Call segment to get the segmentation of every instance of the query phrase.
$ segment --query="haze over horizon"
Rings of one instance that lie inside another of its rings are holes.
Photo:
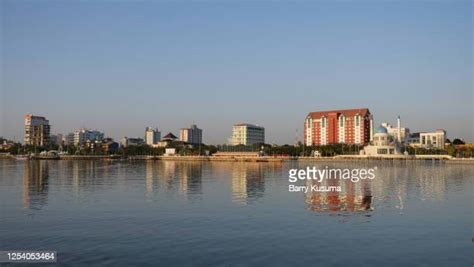
[[[99,129],[115,139],[125,136],[142,138],[146,126],[158,127],[162,135],[196,123],[203,131],[203,142],[213,144],[226,143],[234,123],[245,122],[265,126],[267,143],[294,144],[296,134],[301,141],[305,116],[312,111],[368,107],[375,118],[376,124],[388,122],[395,126],[397,116],[401,115],[402,125],[413,132],[446,129],[450,139],[458,137],[474,143],[473,106],[472,1],[366,2],[319,2],[315,3],[265,2],[254,3],[184,2],[175,3],[151,1],[136,2],[88,1],[19,1],[5,0],[1,2],[1,46],[0,135],[18,141],[23,140],[23,116],[28,113],[48,117],[52,126],[52,133],[67,133],[82,127]]]

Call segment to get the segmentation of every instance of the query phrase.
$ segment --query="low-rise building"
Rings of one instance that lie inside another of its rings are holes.
[[[172,156],[176,155],[176,148],[167,148],[166,147],[164,156]]]
[[[0,142],[0,150],[7,150],[12,148],[15,144],[14,142],[9,140],[3,139]]]
[[[173,134],[170,131],[168,134],[164,136],[156,146],[157,147],[166,147],[170,144],[176,142],[178,138]]]
[[[370,144],[364,147],[360,154],[372,157],[387,157],[400,156],[404,155],[400,152],[399,143],[390,135],[385,127],[382,126],[376,129],[374,134],[373,139]]]
[[[117,152],[117,151],[119,148],[119,144],[111,139],[109,138],[104,140],[101,146],[102,146],[102,150],[106,153],[109,154]]]
[[[264,127],[256,125],[245,123],[242,123],[233,125],[232,136],[232,140],[231,145],[243,145],[264,144],[265,142],[265,131]]]
[[[420,144],[422,147],[443,149],[446,141],[446,131],[441,129],[439,129],[433,132],[421,132],[420,135]]]
[[[123,137],[120,143],[120,144],[122,147],[133,146],[137,146],[144,145],[145,143],[145,141],[141,138],[133,138]]]
[[[416,147],[429,148],[443,149],[445,147],[446,139],[446,131],[442,129],[439,129],[433,132],[419,132],[409,135],[407,142],[410,146]]]

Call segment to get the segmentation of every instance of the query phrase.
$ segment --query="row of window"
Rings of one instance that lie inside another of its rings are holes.
[[[327,123],[327,119],[326,117],[322,117],[321,122],[321,127],[324,128],[326,127]],[[312,122],[311,118],[307,118],[306,122],[307,128],[311,128],[312,126]],[[359,126],[360,124],[360,116],[358,115],[356,116],[355,117],[355,126]],[[339,127],[344,127],[344,116],[342,116],[340,120],[339,118]]]

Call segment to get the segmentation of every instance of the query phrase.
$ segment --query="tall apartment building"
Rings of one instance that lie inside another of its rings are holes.
[[[202,144],[202,129],[200,129],[194,124],[189,128],[184,128],[180,129],[179,138],[179,140],[187,143],[194,144]]]
[[[78,130],[74,131],[73,136],[73,144],[77,146],[81,146],[85,144],[88,141],[92,141],[90,142],[96,141],[100,141],[104,139],[104,133],[97,130],[83,129]]]
[[[25,131],[24,132],[24,141],[25,145],[44,146],[50,144],[50,128],[49,121],[45,117],[39,116],[35,116],[31,114],[27,114],[24,118]]]
[[[265,143],[265,128],[260,126],[244,123],[241,124],[236,124],[233,126],[232,137],[231,141],[232,145],[245,145],[260,144]]]
[[[311,112],[306,116],[304,127],[304,143],[309,146],[314,145],[324,145],[341,143],[348,144],[368,144],[372,137],[373,127],[373,120],[372,116],[367,108],[361,108],[359,109],[354,109],[338,110]]]
[[[146,144],[151,146],[159,143],[161,138],[161,132],[157,130],[159,129],[154,129],[150,127],[146,127],[145,134],[145,142]]]

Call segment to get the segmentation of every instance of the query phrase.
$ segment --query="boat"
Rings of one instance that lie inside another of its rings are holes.
[[[15,158],[15,160],[27,160],[31,159],[30,155],[17,155],[13,158]]]

